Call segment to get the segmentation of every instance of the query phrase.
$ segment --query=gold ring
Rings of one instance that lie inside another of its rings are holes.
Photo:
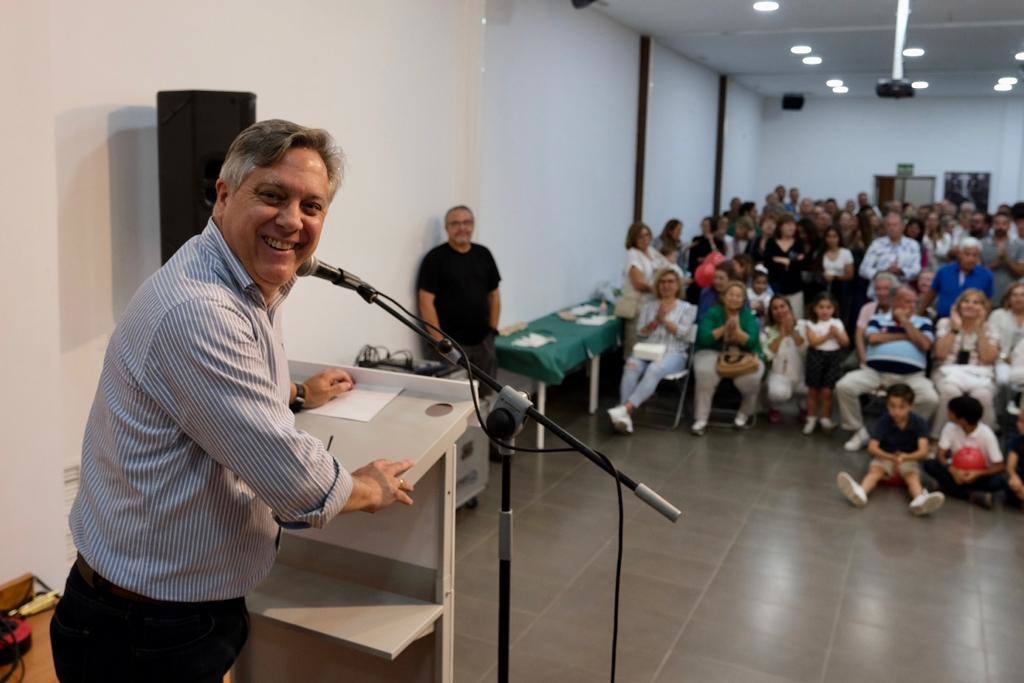
[[[406,484],[405,480],[400,478],[401,479],[398,479],[399,488],[403,490],[406,485]]]

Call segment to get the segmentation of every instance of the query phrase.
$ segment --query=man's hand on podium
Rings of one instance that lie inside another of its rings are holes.
[[[332,399],[352,389],[355,383],[347,372],[338,368],[330,368],[312,376],[303,382],[306,392],[304,405],[305,409],[320,407]]]
[[[372,513],[387,507],[397,501],[407,505],[412,505],[413,501],[409,495],[414,490],[414,486],[400,477],[415,464],[409,459],[401,461],[375,460],[352,473],[354,488],[342,512],[348,512],[361,510]]]

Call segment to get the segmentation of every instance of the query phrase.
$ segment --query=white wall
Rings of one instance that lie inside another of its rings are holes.
[[[599,280],[620,279],[624,263],[624,238],[632,217],[639,36],[597,12],[573,10],[570,3],[545,0],[488,1],[485,56],[481,200],[478,213],[478,240],[492,249],[502,274],[503,323],[531,319],[590,296]]]
[[[807,98],[802,111],[782,111],[779,99],[765,99],[761,148],[758,166],[758,197],[779,183],[799,186],[804,195],[817,198],[833,196],[842,201],[862,190],[873,192],[873,175],[894,175],[897,163],[914,163],[916,175],[935,175],[937,198],[941,197],[943,174],[947,171],[992,172],[990,207],[1024,198],[1024,178],[1021,161],[1024,151],[1024,101],[1020,98],[959,98],[924,97],[907,100]]]
[[[644,219],[657,237],[669,218],[680,218],[684,224],[684,236],[699,235],[700,218],[713,213],[713,198],[718,108],[718,75],[652,40],[644,186]]]
[[[758,156],[761,145],[762,117],[762,97],[730,79],[728,83],[725,128],[725,143],[724,152],[721,209],[727,208],[731,197],[739,197],[746,201],[754,201],[761,207],[765,194],[775,186],[765,188],[758,184]]]

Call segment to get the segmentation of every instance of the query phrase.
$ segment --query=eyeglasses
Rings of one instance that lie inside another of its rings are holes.
[[[454,227],[470,227],[474,225],[474,219],[468,219],[463,221],[449,221],[447,226]]]

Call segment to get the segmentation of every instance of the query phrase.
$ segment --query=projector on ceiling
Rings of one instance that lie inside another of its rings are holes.
[[[897,98],[913,97],[915,93],[910,81],[906,79],[879,79],[876,86],[876,94],[881,98]]]

